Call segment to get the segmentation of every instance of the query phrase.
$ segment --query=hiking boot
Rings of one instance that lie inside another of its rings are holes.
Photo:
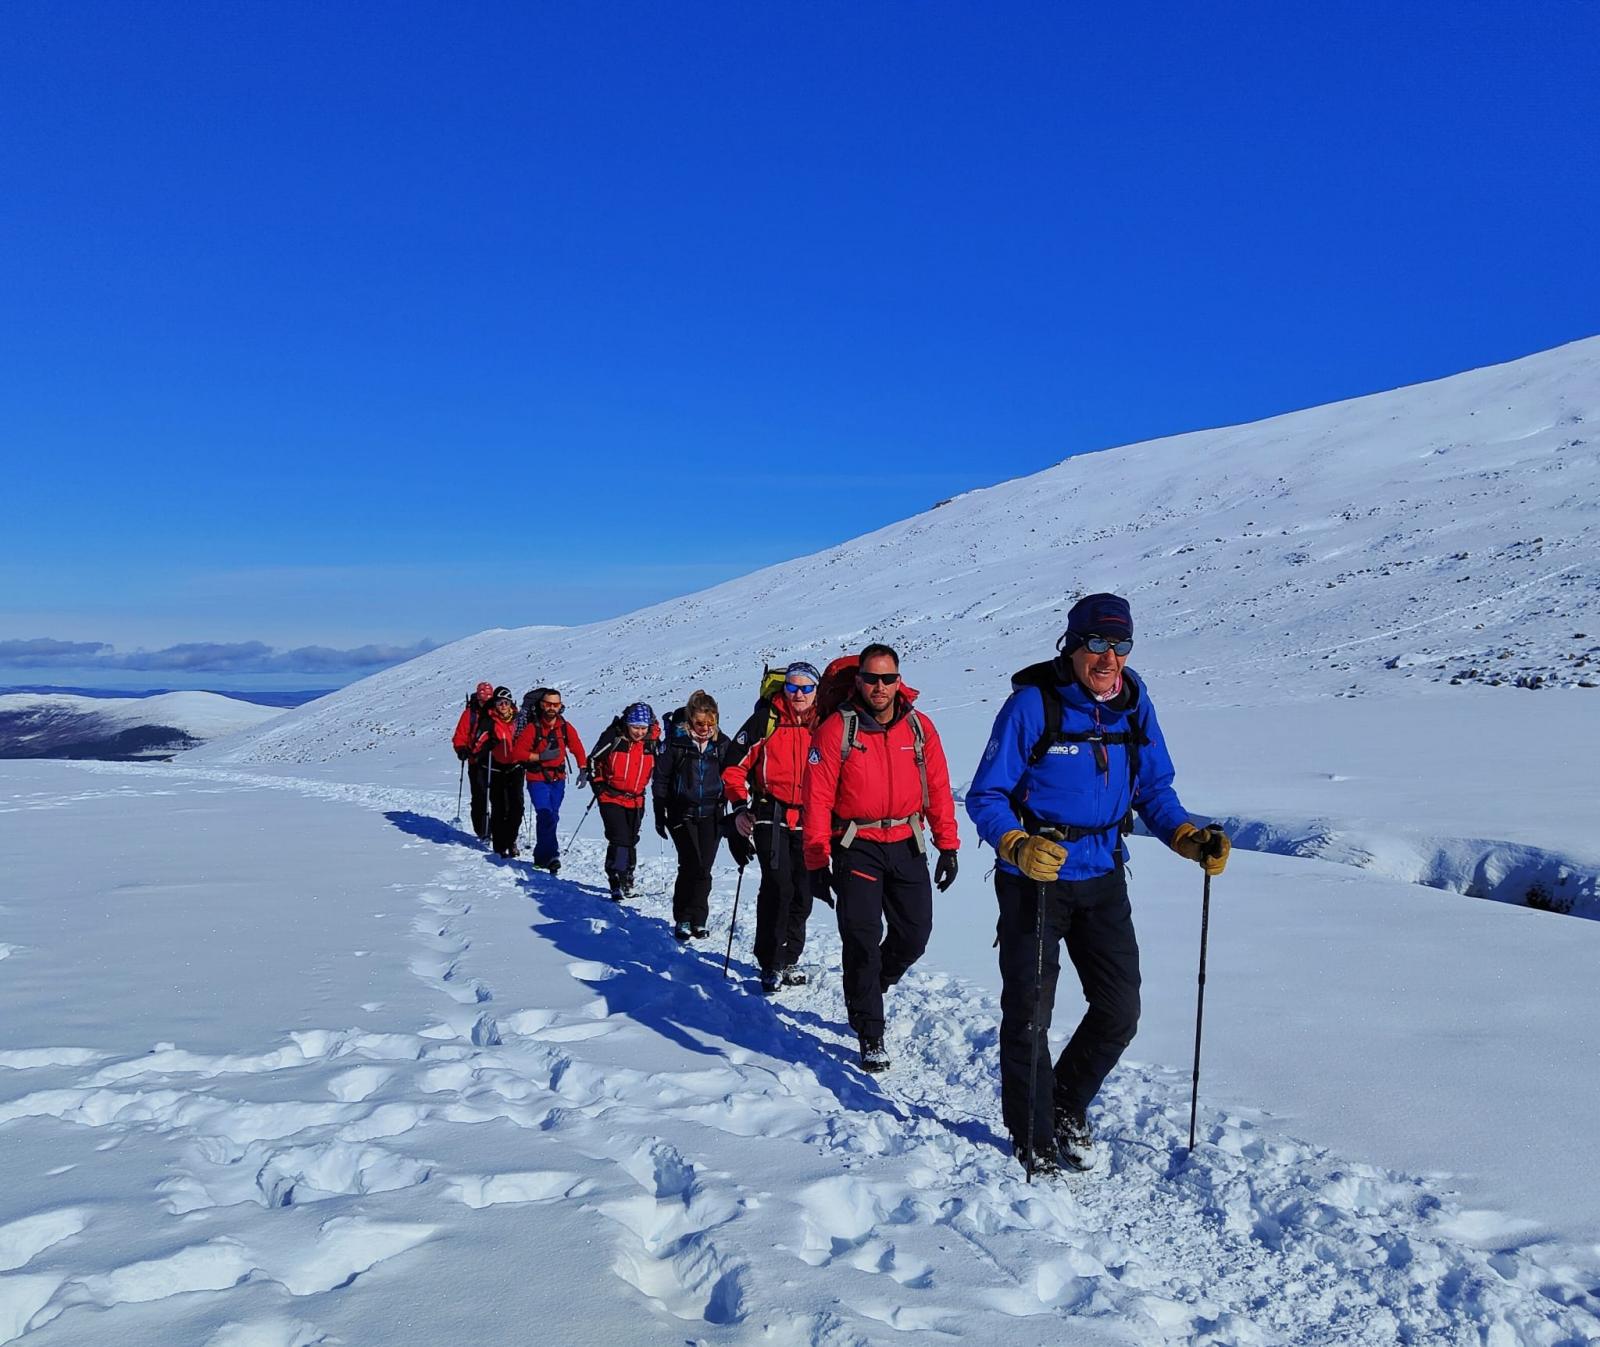
[[[692,930],[690,923],[686,921],[680,921],[675,924],[673,931],[674,938],[680,942],[686,942],[691,938]]]
[[[1013,1141],[1013,1152],[1029,1179],[1040,1178],[1045,1180],[1061,1177],[1062,1170],[1060,1162],[1048,1143],[1031,1151],[1021,1141]]]
[[[630,872],[621,877],[621,886],[624,896],[629,897],[633,896],[635,888],[634,874]]]
[[[701,939],[709,937],[709,929],[702,925],[693,926],[691,933],[694,938]]]
[[[1054,1113],[1054,1125],[1055,1139],[1062,1163],[1073,1170],[1084,1171],[1094,1168],[1099,1158],[1093,1136],[1084,1114],[1069,1111],[1058,1106]]]
[[[552,877],[557,875],[561,869],[559,859],[551,859],[545,863],[544,867]]]
[[[621,879],[617,876],[608,876],[610,900],[616,903],[624,902],[625,894]]]
[[[792,986],[803,986],[808,984],[809,979],[808,974],[797,966],[791,965],[780,970],[781,984],[787,987]]]
[[[888,1070],[891,1063],[881,1036],[875,1037],[862,1036],[860,1040],[860,1066],[863,1071],[875,1074]]]
[[[775,969],[762,969],[760,976],[760,987],[763,994],[772,995],[779,990],[781,979],[779,971]]]

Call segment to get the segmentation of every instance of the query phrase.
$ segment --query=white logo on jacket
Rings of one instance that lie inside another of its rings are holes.
[[[819,750],[814,747],[809,750],[807,759],[808,763],[812,765],[819,764],[821,760]]]
[[[1075,755],[1079,753],[1081,747],[1077,744],[1056,744],[1049,747],[1046,754],[1058,754]]]

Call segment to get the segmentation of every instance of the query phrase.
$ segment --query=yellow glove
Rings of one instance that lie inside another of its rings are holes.
[[[1176,854],[1200,864],[1209,876],[1217,876],[1224,871],[1231,848],[1230,840],[1222,829],[1214,825],[1201,829],[1186,821],[1178,826],[1169,845]]]
[[[1046,883],[1056,881],[1067,858],[1067,851],[1055,842],[1045,838],[1031,835],[1020,829],[1004,833],[996,852],[1004,861],[1015,866],[1028,878],[1036,882]]]

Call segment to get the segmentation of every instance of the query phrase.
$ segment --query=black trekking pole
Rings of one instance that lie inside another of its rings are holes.
[[[1191,1099],[1191,1110],[1188,1148],[1191,1155],[1195,1145],[1195,1140],[1204,996],[1206,977],[1206,964],[1211,876],[1208,870],[1204,876],[1202,918],[1198,975],[1195,1044]]]
[[[458,781],[458,800],[455,814],[451,822],[451,827],[460,828],[462,824],[461,807],[463,794],[466,763],[466,759],[462,758],[460,762],[460,775]]]
[[[580,819],[580,822],[569,839],[564,850],[571,848],[589,814],[592,810],[598,795],[592,795],[589,803]]]
[[[738,870],[738,878],[736,882],[735,899],[730,920],[729,933],[723,971],[725,979],[729,973],[729,966],[731,959],[731,951],[736,925],[740,893],[742,886],[742,879],[745,865],[739,865]]]
[[[1029,1068],[1028,1113],[1026,1146],[1028,1154],[1026,1169],[1027,1182],[1031,1184],[1036,1161],[1035,1138],[1039,1056],[1041,1049],[1041,1029],[1043,1002],[1044,929],[1048,887],[1045,882],[1037,882],[1035,998],[1032,1019],[1032,1047]]]

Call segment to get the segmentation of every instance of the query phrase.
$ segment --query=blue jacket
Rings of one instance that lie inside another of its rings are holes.
[[[1137,727],[1148,741],[1138,751],[1138,774],[1131,791],[1127,748],[1121,744],[1105,745],[1106,769],[1098,768],[1093,743],[1056,743],[1037,766],[1029,766],[1029,756],[1044,731],[1044,701],[1038,687],[1022,686],[1011,694],[999,711],[965,804],[981,838],[996,848],[1005,832],[1024,827],[1016,806],[1025,803],[1028,813],[1050,824],[1106,829],[1069,844],[1061,878],[1076,881],[1106,873],[1115,866],[1122,843],[1115,826],[1133,807],[1152,834],[1166,842],[1188,816],[1173,788],[1174,770],[1153,706],[1144,687],[1132,670],[1124,669],[1124,709],[1096,702],[1073,677],[1059,685],[1063,732],[1119,732]],[[1000,869],[1017,874],[1016,868],[1002,861]]]

